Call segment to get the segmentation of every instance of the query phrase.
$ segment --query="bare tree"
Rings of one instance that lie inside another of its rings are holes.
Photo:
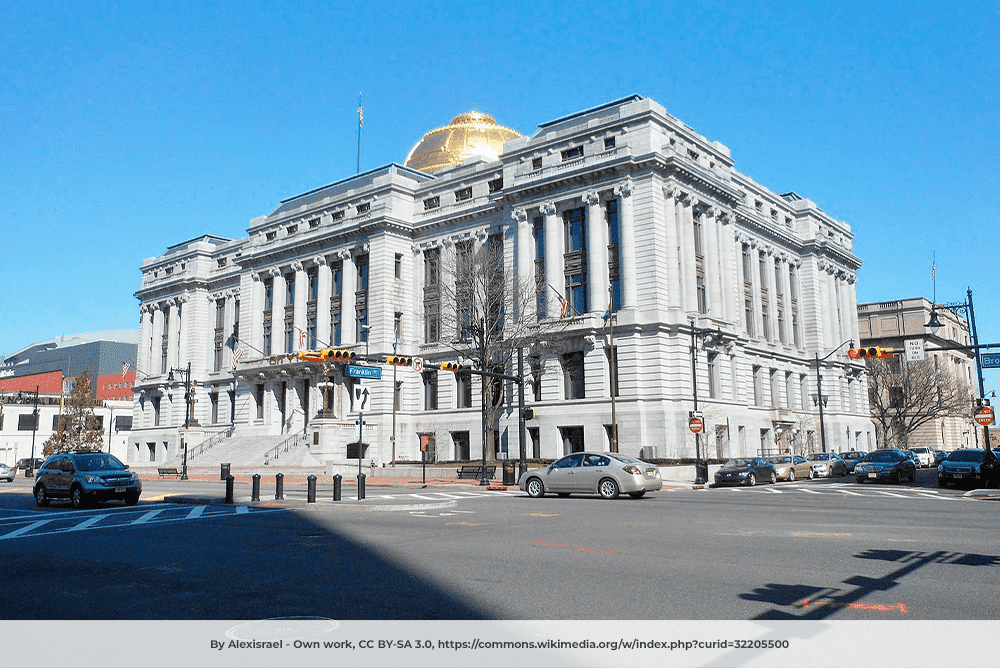
[[[425,308],[425,315],[437,319],[441,345],[448,348],[478,371],[512,375],[518,349],[566,326],[559,308],[549,308],[548,317],[538,318],[539,292],[533,277],[523,276],[510,281],[505,263],[502,234],[496,232],[477,245],[473,238],[456,242],[454,263],[441,259],[436,304]],[[496,435],[497,420],[504,402],[506,381],[499,377],[481,376],[484,437],[490,459],[495,458],[498,447]],[[472,379],[466,370],[465,382]]]
[[[869,375],[868,380],[870,405],[879,443],[884,447],[907,447],[909,436],[922,426],[938,418],[953,416],[971,416],[972,394],[967,384],[958,379],[948,367],[941,368],[936,357],[917,362],[906,362],[895,358],[867,360]]]
[[[96,402],[92,399],[90,391],[91,381],[88,373],[85,371],[74,380],[72,392],[66,401],[65,406],[58,419],[55,433],[43,444],[43,457],[59,452],[81,452],[100,451],[103,446],[104,431],[93,411]]]

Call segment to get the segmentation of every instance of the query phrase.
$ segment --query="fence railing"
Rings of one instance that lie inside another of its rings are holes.
[[[304,433],[300,433],[292,436],[286,439],[270,450],[264,456],[264,465],[270,465],[271,461],[279,458],[281,454],[286,453],[293,448],[308,443],[308,435]]]

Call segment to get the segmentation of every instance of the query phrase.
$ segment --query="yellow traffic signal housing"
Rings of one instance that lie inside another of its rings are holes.
[[[894,356],[895,350],[891,348],[884,348],[876,346],[871,346],[848,350],[848,356],[852,359],[881,358]]]
[[[346,349],[327,349],[324,351],[327,359],[337,361],[351,361],[356,358],[356,354],[354,351]]]
[[[313,362],[322,362],[326,360],[325,351],[323,350],[308,350],[299,352],[297,356],[299,360]]]
[[[447,361],[445,362],[441,362],[439,366],[440,370],[455,372],[462,370],[462,365],[457,362],[451,361]]]
[[[391,355],[386,357],[385,363],[390,365],[397,366],[411,366],[412,362],[412,358],[405,356]]]

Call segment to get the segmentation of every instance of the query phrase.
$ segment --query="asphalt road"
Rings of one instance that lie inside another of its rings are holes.
[[[518,492],[487,494],[474,488],[368,489],[374,504],[406,506],[394,512],[356,512],[359,504],[276,507],[238,503],[232,506],[161,502],[161,498],[199,486],[219,496],[220,483],[145,483],[144,500],[133,509],[115,504],[77,512],[63,506],[35,509],[24,480],[0,487],[0,554],[6,567],[0,607],[6,619],[256,619],[297,616],[360,619],[995,619],[1000,615],[995,586],[1000,553],[995,524],[1000,504],[963,498],[961,490],[938,490],[931,471],[921,471],[917,486],[858,485],[848,478],[748,488],[663,491],[642,499],[554,498],[530,499]]]

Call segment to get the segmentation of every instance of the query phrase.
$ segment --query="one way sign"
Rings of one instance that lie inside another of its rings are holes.
[[[361,412],[367,411],[369,403],[370,390],[366,387],[358,386],[354,388],[354,410]]]

